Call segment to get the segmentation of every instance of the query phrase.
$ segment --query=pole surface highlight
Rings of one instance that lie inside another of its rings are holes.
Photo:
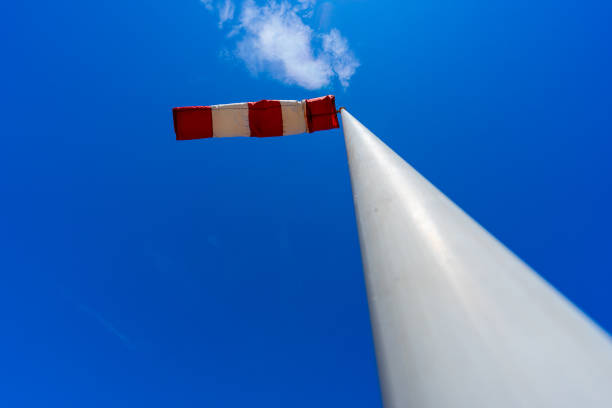
[[[341,113],[347,152],[382,395],[385,408],[464,408],[571,407],[612,408],[612,343],[608,335],[424,178],[344,109]]]

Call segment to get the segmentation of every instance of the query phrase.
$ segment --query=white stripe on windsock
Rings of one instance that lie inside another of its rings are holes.
[[[212,117],[213,137],[223,137],[250,136],[249,117],[249,110],[248,103],[235,103],[231,104],[211,105]]]
[[[290,135],[303,133],[307,132],[305,109],[305,101],[285,100],[280,100],[282,113],[283,129],[283,135]]]

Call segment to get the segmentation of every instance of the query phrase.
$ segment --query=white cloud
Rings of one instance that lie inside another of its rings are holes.
[[[250,71],[254,74],[265,72],[288,84],[295,84],[310,90],[322,88],[329,85],[333,77],[337,77],[343,87],[347,87],[359,64],[348,46],[348,42],[336,28],[324,34],[317,33],[305,22],[312,14],[316,0],[299,0],[278,2],[270,0],[264,5],[260,6],[253,0],[244,0],[238,22],[231,30],[227,37],[235,39],[236,55],[244,61]],[[219,12],[219,24],[220,28],[227,22],[234,19],[234,5],[231,0],[225,0],[224,4],[216,2],[216,7]],[[208,7],[212,7],[212,0],[200,0]]]
[[[328,84],[333,72],[328,62],[320,56],[316,58],[311,45],[313,34],[313,30],[302,22],[296,11],[285,3],[277,4],[273,3],[259,8],[253,1],[248,1],[244,6],[240,20],[241,26],[245,33],[244,37],[237,43],[238,56],[244,60],[250,70],[255,73],[267,71],[277,78],[287,83],[299,85],[307,89],[318,89]]]

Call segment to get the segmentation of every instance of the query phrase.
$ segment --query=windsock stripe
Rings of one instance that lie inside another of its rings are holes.
[[[249,113],[248,103],[237,103],[231,104],[215,105],[211,106],[212,110],[213,138],[223,137],[250,136],[249,117]]]
[[[213,121],[211,108],[207,106],[195,106],[193,107],[188,107],[174,108],[173,111],[174,126],[177,140],[190,140],[204,138],[209,138],[213,137]]]
[[[316,98],[306,100],[307,125],[310,133],[311,132],[336,128],[340,127],[336,113],[335,104],[335,96],[331,95],[327,95],[327,96]]]
[[[280,101],[264,100],[261,101],[248,103],[249,111],[248,111],[250,131],[250,137],[262,137],[283,136],[283,121]]]
[[[339,127],[335,107],[335,99],[333,95],[300,101],[284,100],[264,100],[257,102],[173,108],[174,126],[177,140],[186,140],[215,137],[267,137],[287,135],[330,129]]]
[[[290,135],[304,133],[308,131],[305,118],[305,101],[280,100],[281,105],[283,128],[283,135]]]

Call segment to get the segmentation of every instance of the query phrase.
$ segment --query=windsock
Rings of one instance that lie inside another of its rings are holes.
[[[329,95],[321,97],[299,101],[291,100],[263,100],[256,102],[252,102],[205,106],[179,107],[173,109],[174,128],[176,135],[176,140],[187,140],[216,137],[268,137],[289,135],[331,129],[339,127],[335,104],[335,96]]]

